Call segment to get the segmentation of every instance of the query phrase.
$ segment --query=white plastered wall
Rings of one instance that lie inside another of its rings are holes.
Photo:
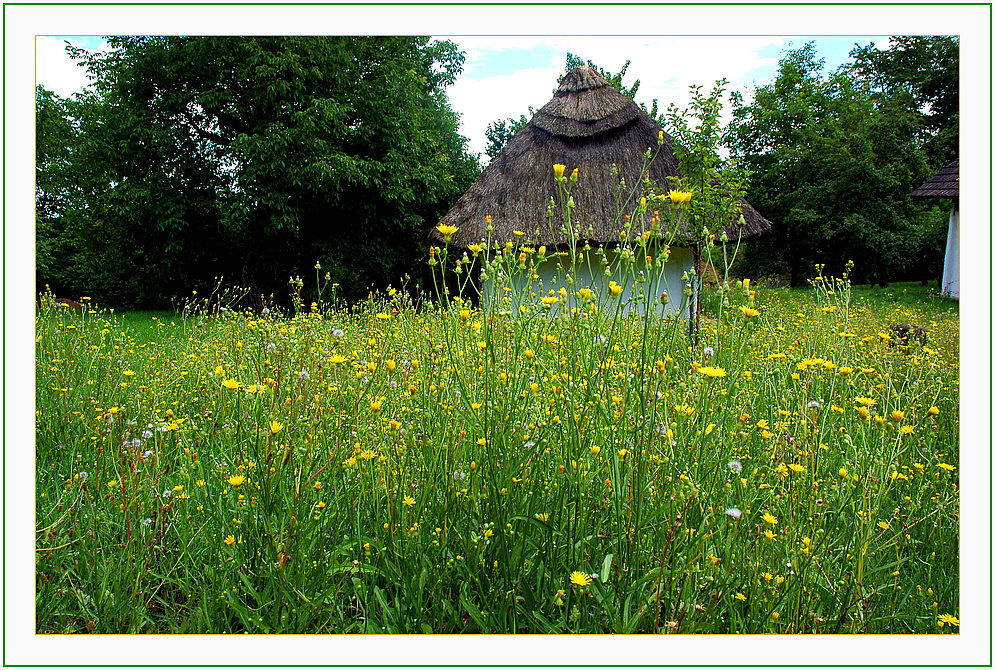
[[[632,263],[627,274],[619,260],[619,252],[613,249],[605,250],[604,257],[607,265],[615,269],[610,276],[605,276],[600,254],[593,250],[579,256],[574,285],[567,290],[575,291],[583,287],[591,287],[606,308],[611,306],[609,284],[613,280],[624,288],[619,300],[626,305],[625,314],[637,310],[644,313],[648,304],[656,313],[674,316],[682,306],[684,287],[683,274],[694,266],[692,250],[681,247],[671,247],[670,256],[662,269],[652,268],[651,272],[655,274],[653,281],[637,282],[633,278],[646,268],[643,262]],[[551,290],[557,292],[564,284],[558,258],[554,256],[538,264],[535,273],[537,277],[532,279],[532,295],[524,296],[536,303]],[[522,294],[522,287],[528,278],[521,276],[511,280],[509,295]],[[666,306],[662,305],[661,294],[666,291],[669,299]],[[637,303],[633,298],[643,292],[645,299]],[[688,310],[685,304],[680,316],[686,319]],[[485,290],[485,302],[490,299],[491,291]],[[646,295],[652,289],[654,295]]]
[[[959,300],[959,209],[955,206],[951,212],[949,222],[947,243],[945,253],[942,286],[942,292],[952,298]]]

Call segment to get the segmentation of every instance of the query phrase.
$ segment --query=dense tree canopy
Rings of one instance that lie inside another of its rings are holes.
[[[889,49],[878,49],[873,42],[863,47],[856,47],[850,54],[855,60],[851,71],[865,83],[876,101],[883,102],[901,92],[908,94],[922,120],[918,133],[932,168],[940,169],[958,157],[959,137],[959,38],[948,36],[897,36],[889,38]]]
[[[829,272],[840,274],[848,260],[856,262],[855,279],[883,283],[902,277],[925,278],[935,271],[935,258],[925,252],[936,247],[937,218],[907,195],[931,174],[924,146],[933,135],[925,132],[920,103],[911,86],[892,86],[887,95],[875,95],[868,83],[848,66],[826,76],[811,43],[784,56],[774,83],[757,88],[749,105],[740,97],[734,100],[733,117],[725,140],[733,155],[752,173],[747,199],[776,225],[767,244],[750,252],[748,271],[756,275],[790,272],[794,284],[813,274],[815,263],[827,263]]]
[[[468,152],[444,91],[462,69],[463,56],[452,43],[409,37],[110,37],[111,51],[97,54],[76,53],[96,79],[96,93],[74,101],[61,101],[42,89],[38,93],[39,230],[52,242],[51,263],[39,269],[39,281],[53,283],[71,294],[86,293],[121,305],[154,305],[224,273],[231,281],[283,293],[288,276],[309,273],[317,260],[350,298],[387,284],[414,267],[428,230],[477,175],[477,162]]]

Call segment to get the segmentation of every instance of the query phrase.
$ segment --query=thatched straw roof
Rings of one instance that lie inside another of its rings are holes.
[[[487,239],[485,216],[492,216],[491,242],[516,241],[514,230],[523,231],[531,243],[557,247],[566,243],[558,232],[562,219],[554,218],[554,231],[550,231],[546,214],[548,203],[558,193],[552,165],[565,164],[567,176],[577,167],[580,177],[571,190],[576,203],[575,216],[581,231],[593,228],[593,235],[581,235],[582,239],[596,243],[618,242],[620,232],[640,233],[617,219],[616,196],[619,178],[624,178],[629,192],[641,179],[644,156],[648,148],[657,149],[660,126],[633,101],[613,88],[600,74],[588,67],[577,67],[563,78],[553,98],[517,133],[439,223],[458,227],[449,244],[463,248]],[[651,167],[649,177],[663,188],[668,184],[667,177],[680,175],[671,139],[665,134],[663,148]],[[733,221],[726,229],[729,239],[747,239],[770,229],[771,224],[743,201],[744,227]],[[434,228],[430,237],[441,242],[442,236]],[[611,164],[617,165],[618,176],[611,176]],[[632,212],[635,202],[626,209]]]
[[[952,163],[942,169],[933,177],[911,193],[909,197],[918,198],[948,198],[955,199],[959,197],[959,159],[955,159]]]

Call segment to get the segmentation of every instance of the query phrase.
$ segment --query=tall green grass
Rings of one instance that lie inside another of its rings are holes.
[[[301,309],[294,315],[229,312],[197,317],[76,313],[43,301],[36,320],[36,616],[38,632],[518,632],[922,633],[956,631],[959,597],[958,314],[954,303],[855,290],[843,280],[822,279],[805,291],[752,289],[727,279],[715,315],[703,318],[700,346],[692,348],[684,321],[630,315],[606,286],[588,296],[565,284],[554,315],[528,281],[540,252],[526,247],[521,254],[481,252],[479,263],[514,292],[513,309],[496,300],[481,306],[456,294],[416,310],[401,291],[350,310]],[[912,321],[930,331],[927,344],[896,342],[887,326]]]

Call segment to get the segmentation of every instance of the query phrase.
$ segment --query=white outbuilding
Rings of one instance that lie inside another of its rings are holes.
[[[941,293],[959,301],[959,252],[960,246],[959,237],[959,159],[956,159],[909,195],[914,198],[950,199],[952,203],[948,227],[948,232],[941,285]]]

